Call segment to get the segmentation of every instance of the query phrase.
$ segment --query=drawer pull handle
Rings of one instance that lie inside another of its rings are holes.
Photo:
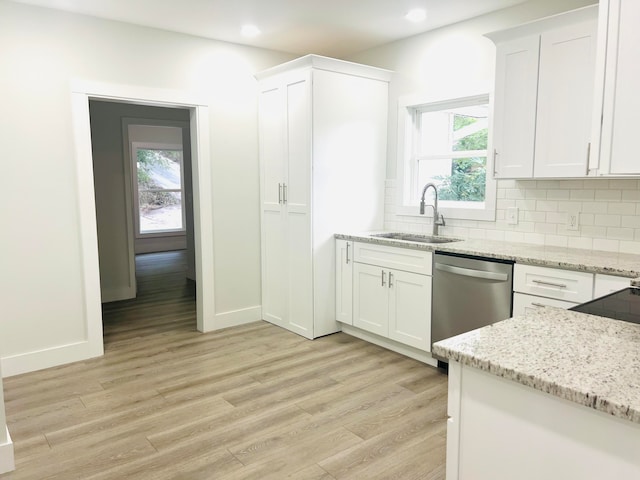
[[[386,284],[385,281],[385,273],[383,269],[381,272],[381,285],[383,288]]]
[[[347,242],[346,247],[346,264],[349,264],[350,259],[349,258],[349,253],[350,243]]]
[[[279,193],[279,204],[282,204],[282,184],[280,183],[278,183]]]
[[[389,272],[389,279],[388,284],[389,288],[392,288],[393,284],[392,283],[393,276],[391,272]]]
[[[535,279],[531,282],[541,285],[551,286],[559,288],[567,288],[567,285],[558,283],[550,282]]]
[[[541,303],[534,302],[532,303],[531,304],[531,305],[538,308],[542,307],[546,307],[547,306]]]

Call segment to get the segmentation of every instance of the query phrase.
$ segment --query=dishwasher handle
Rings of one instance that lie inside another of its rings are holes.
[[[434,264],[436,269],[441,271],[459,275],[483,279],[499,281],[508,281],[508,274],[504,273],[498,273],[472,269],[471,269],[443,264],[438,263]]]

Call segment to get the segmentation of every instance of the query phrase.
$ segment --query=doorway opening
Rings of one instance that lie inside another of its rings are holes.
[[[143,294],[142,303],[147,304],[151,301],[147,291],[138,292],[139,275],[148,273],[150,260],[156,259],[162,264],[173,258],[175,264],[157,270],[154,279],[163,272],[170,276],[174,285],[183,264],[185,277],[195,281],[193,190],[191,151],[190,113],[188,109],[171,108],[89,99],[92,150],[101,293],[103,308],[103,328],[107,328],[114,311],[113,302],[134,305],[139,292]],[[152,326],[152,320],[138,314],[130,316],[129,323],[145,322]],[[137,256],[159,252],[182,252],[182,255],[148,255],[144,261]],[[144,272],[139,272],[137,267],[142,264],[147,266]],[[108,337],[105,329],[104,336],[106,344]]]

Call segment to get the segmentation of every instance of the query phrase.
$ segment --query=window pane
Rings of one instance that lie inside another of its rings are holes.
[[[172,230],[183,230],[182,195],[180,192],[168,192],[140,191],[139,199],[140,233],[147,233]]]
[[[439,200],[474,202],[484,202],[486,186],[486,156],[482,157],[475,157],[451,159],[421,160],[418,165],[419,184],[420,188],[427,183],[431,182],[437,185]],[[418,197],[421,192],[417,192]]]
[[[137,166],[138,186],[139,190],[158,189],[181,189],[181,175],[182,151],[178,150],[167,150],[137,149]]]
[[[488,104],[433,111],[420,112],[420,138],[417,155],[442,156],[455,151],[487,150],[488,128]]]

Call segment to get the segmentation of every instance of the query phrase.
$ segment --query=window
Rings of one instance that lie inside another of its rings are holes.
[[[400,104],[400,133],[399,164],[399,214],[419,214],[418,207],[423,186],[428,183],[434,183],[438,188],[440,210],[446,217],[485,220],[495,220],[495,183],[488,172],[489,110],[489,95],[484,95],[424,103]]]
[[[184,195],[183,168],[183,151],[180,145],[147,144],[132,142],[132,151],[136,194],[137,232],[139,236],[178,232],[185,231],[185,214],[183,202]]]

